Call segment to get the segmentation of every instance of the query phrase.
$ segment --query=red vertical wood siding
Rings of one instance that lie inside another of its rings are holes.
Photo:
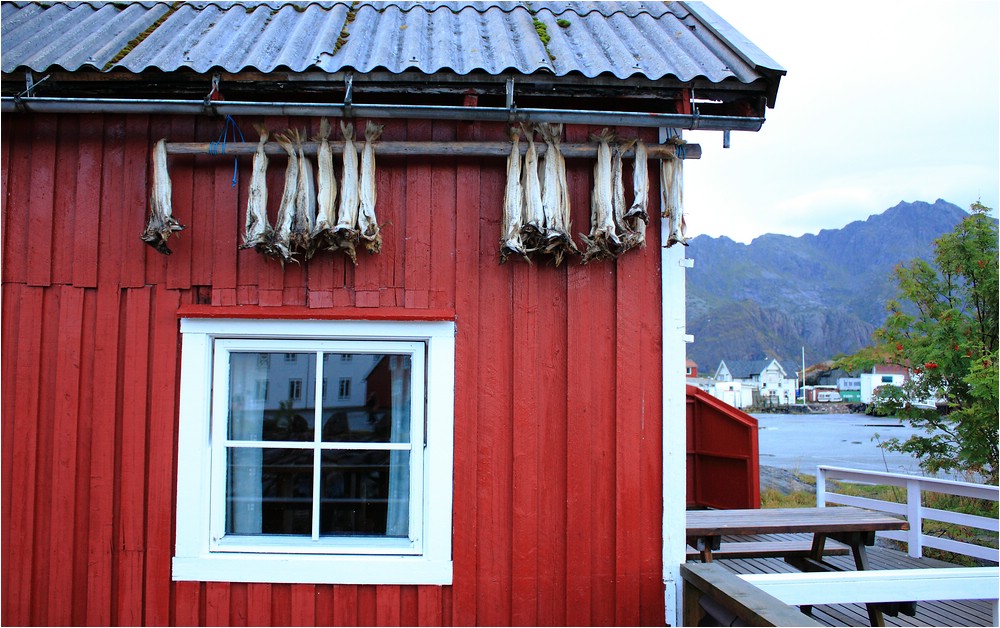
[[[687,386],[686,408],[687,432],[687,500],[689,506],[720,508],[760,508],[758,435],[758,424],[755,418],[693,386]]]
[[[170,157],[174,213],[189,228],[170,240],[173,256],[161,256],[138,239],[147,218],[150,146],[163,135],[174,141],[211,141],[221,130],[218,120],[183,117],[10,115],[3,118],[3,585],[2,624],[285,625],[663,624],[661,517],[660,302],[658,222],[654,211],[648,247],[614,262],[498,265],[498,246],[505,159],[379,159],[377,177],[384,248],[379,256],[360,252],[358,267],[324,251],[305,264],[280,265],[239,249],[251,159],[241,157],[239,184],[233,188],[231,157]],[[193,305],[334,308],[408,308],[452,312],[457,324],[453,554],[455,583],[449,587],[252,584],[172,582],[170,576],[175,511],[176,439],[180,344],[177,308]],[[387,121],[385,140],[504,140],[504,125],[455,122]],[[587,231],[592,162],[570,161],[574,232]],[[284,160],[274,158],[268,175],[273,216],[283,183]],[[268,118],[272,130],[293,124],[314,134],[317,120]],[[584,141],[593,128],[569,128],[569,141]],[[249,119],[239,122],[253,136]]]

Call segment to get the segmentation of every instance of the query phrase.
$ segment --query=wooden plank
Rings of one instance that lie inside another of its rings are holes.
[[[567,363],[567,272],[538,267],[534,272],[537,310],[535,320],[539,328],[535,338],[535,356],[526,362],[534,365],[536,381],[545,384],[534,389],[538,436],[536,455],[538,474],[537,561],[538,625],[566,625],[566,570],[567,550],[566,535],[569,523],[567,519],[567,436],[569,419],[567,415],[567,371],[577,367]]]
[[[216,158],[205,156],[194,158],[189,166],[193,171],[192,195],[187,222],[180,222],[188,227],[180,235],[191,242],[190,263],[191,283],[196,286],[211,286],[213,269],[212,259],[216,235],[214,231],[214,217],[216,209],[211,205],[215,198],[215,182],[213,174],[215,167],[218,162]],[[198,137],[218,137],[217,119],[200,117],[196,119],[195,132]],[[282,190],[281,185],[273,189]],[[176,169],[183,167],[179,162]]]
[[[641,337],[640,320],[644,313],[641,309],[641,287],[642,258],[633,254],[619,258],[616,266],[615,303],[616,320],[615,331],[615,458],[616,462],[615,495],[615,605],[617,625],[639,625],[641,553],[639,531],[641,516],[640,485],[640,467],[635,462],[636,453],[641,451],[641,359],[635,359]]]
[[[456,174],[454,161],[441,159],[435,162],[431,174],[431,198],[433,210],[426,227],[430,229],[431,276],[435,279],[430,286],[430,307],[437,308],[454,307],[454,291],[456,275],[455,259],[456,235]],[[453,121],[434,121],[432,135],[434,141],[445,142],[455,140],[455,124],[461,124]],[[498,209],[503,199],[493,199],[495,205]]]
[[[73,261],[73,286],[93,288],[97,286],[98,268],[98,250],[101,214],[100,204],[102,195],[104,138],[103,116],[81,116],[80,121],[78,149],[76,168],[75,202],[73,209],[73,222],[74,236],[68,246],[72,251]]]
[[[763,590],[790,605],[886,602],[929,599],[941,600],[956,599],[997,599],[999,568],[991,567],[954,567],[943,569],[916,569],[778,574],[753,574],[742,576],[743,580]]]
[[[101,172],[100,226],[98,236],[98,286],[118,287],[120,283],[123,246],[121,240],[123,236],[121,199],[125,174],[124,169],[124,151],[125,119],[119,118],[107,118],[104,130],[104,150],[102,155],[103,165]]]
[[[148,218],[148,196],[151,162],[151,143],[149,139],[149,116],[131,115],[126,117],[126,127],[124,141],[124,159],[125,175],[123,179],[119,206],[121,227],[119,244],[122,254],[121,282],[124,287],[137,288],[145,285],[146,255],[159,255],[140,238]]]
[[[152,295],[152,342],[150,362],[153,366],[149,380],[149,419],[148,461],[146,475],[145,545],[146,549],[144,619],[145,625],[165,625],[169,623],[170,602],[169,589],[162,584],[170,581],[173,546],[175,486],[174,481],[177,406],[175,401],[177,388],[176,369],[169,366],[179,364],[177,311],[180,298],[179,292],[156,287]]]
[[[145,527],[144,512],[146,505],[147,398],[149,382],[149,329],[151,318],[151,288],[125,290],[125,326],[123,368],[124,378],[118,382],[122,392],[119,429],[120,436],[118,472],[119,523],[115,548],[120,548],[118,563],[117,617],[120,622],[135,625],[143,622],[143,574],[145,567]]]
[[[218,626],[229,625],[230,608],[229,583],[213,582],[209,582],[204,584],[205,610],[205,625],[212,626]]]
[[[375,587],[376,597],[376,623],[373,625],[384,626],[401,626],[400,609],[400,585],[381,585]]]
[[[344,626],[355,626],[359,625],[358,618],[358,587],[355,585],[334,585],[334,620],[333,625]]]
[[[297,626],[311,626],[316,624],[316,586],[311,584],[295,584],[291,586],[291,624]]]
[[[291,585],[287,584],[273,584],[271,591],[271,610],[272,624],[275,626],[291,626]]]
[[[377,625],[377,587],[368,585],[362,585],[358,587],[358,615],[357,620],[360,625],[365,626],[373,626]]]
[[[815,626],[819,624],[793,607],[787,605],[728,572],[725,568],[713,563],[692,563],[681,565],[680,571],[684,581],[685,595],[685,625],[698,625],[698,617],[692,613],[697,613],[699,598],[705,596],[711,599],[717,607],[741,619],[746,625],[773,626]],[[697,590],[701,595],[690,595],[692,589]]]
[[[273,624],[271,616],[271,585],[267,583],[248,583],[247,588],[247,624],[250,626],[269,626]]]
[[[13,421],[13,449],[17,462],[13,466],[11,475],[4,481],[18,487],[35,486],[37,473],[38,407],[41,347],[44,297],[43,290],[24,287],[20,292],[18,327],[18,357],[14,373],[14,389],[20,391],[16,397],[14,413],[7,419]],[[33,594],[32,579],[36,542],[36,521],[33,491],[16,491],[12,497],[9,511],[5,511],[5,522],[10,528],[10,548],[5,550],[9,572],[20,575],[10,581],[4,611],[12,625],[27,625],[32,623],[31,608]]]
[[[9,524],[14,492],[10,481],[1,482],[3,523],[0,530],[0,594],[5,602],[0,608],[0,623],[11,626],[11,621],[8,613],[10,605],[5,601],[10,600],[11,528]],[[2,407],[2,436],[0,442],[2,449],[2,478],[12,478],[15,458],[15,451],[13,445],[15,438],[15,410],[18,393],[15,387],[6,383],[13,380],[9,379],[5,381],[3,393],[0,397],[0,407]],[[19,330],[18,312],[17,308],[3,308],[0,342],[4,349],[0,354],[0,370],[10,376],[17,368]],[[10,284],[4,283],[2,287],[2,299],[7,303],[19,303],[23,284]],[[3,146],[0,150],[5,158],[9,157],[9,146]],[[10,131],[5,129],[1,132],[5,139],[9,141]]]
[[[168,159],[168,165],[172,186],[173,216],[188,229],[177,233],[169,239],[169,246],[173,253],[166,262],[167,278],[166,287],[172,289],[185,289],[191,286],[191,267],[194,255],[193,216],[196,207],[203,206],[196,198],[194,192],[194,160]],[[196,118],[183,116],[174,116],[171,121],[170,137],[192,137],[195,133]]]
[[[650,222],[646,231],[647,247],[635,253],[643,259],[645,272],[639,285],[641,320],[639,345],[642,349],[639,364],[642,386],[642,405],[641,440],[638,459],[640,486],[641,519],[639,527],[641,562],[640,606],[641,624],[648,625],[664,622],[664,592],[662,554],[663,451],[662,366],[662,312],[659,225],[658,211],[651,211]],[[650,176],[650,199],[658,199],[658,177]],[[686,490],[678,483],[673,481],[674,490]],[[655,141],[655,130],[644,139]]]
[[[431,178],[433,170],[429,162],[417,159],[412,159],[407,162],[406,171],[406,188],[405,259],[404,278],[405,282],[404,305],[409,308],[429,308],[429,292],[431,285],[431,277],[427,270],[430,266],[431,260],[432,193]],[[411,139],[418,138],[429,138],[432,132],[431,122],[427,121],[410,120],[408,124],[408,135]]]
[[[456,206],[470,209],[457,213],[455,310],[457,319],[461,321],[456,330],[454,475],[452,616],[455,623],[461,625],[477,625],[477,598],[479,522],[478,509],[478,405],[479,375],[481,355],[477,336],[481,328],[479,304],[480,292],[480,261],[479,248],[480,236],[481,172],[477,164],[463,161],[457,166]],[[475,123],[469,127],[461,126],[459,132],[467,137],[479,137],[481,125]]]
[[[241,230],[245,223],[245,213],[240,212],[241,206],[245,209],[245,199],[241,199],[238,185],[234,188],[232,184],[233,170],[233,161],[228,159],[217,161],[212,172],[212,178],[214,183],[211,209],[214,239],[211,255],[213,299],[213,304],[235,304],[235,292],[237,285],[237,255]]]
[[[538,406],[542,396],[540,388],[536,383],[539,375],[534,366],[539,334],[537,268],[526,264],[515,264],[506,272],[496,269],[499,274],[513,279],[512,331],[513,335],[512,412],[513,463],[512,496],[513,579],[512,584],[512,623],[521,626],[537,624],[538,606],[538,523],[539,493],[538,436],[539,424],[543,419]]]
[[[173,583],[174,595],[174,609],[171,624],[179,626],[194,626],[205,625],[201,611],[202,605],[202,589],[206,586],[202,583],[184,581]]]
[[[230,583],[229,588],[229,594],[230,598],[229,607],[229,615],[228,626],[248,626],[248,620],[247,614],[248,604],[248,583]]]
[[[852,507],[830,508],[799,508],[712,510],[691,511],[687,512],[687,527],[689,535],[716,536],[745,533],[752,534],[791,532],[857,532],[906,529],[907,523],[900,519],[884,514]]]
[[[334,621],[334,604],[333,585],[316,586],[316,626],[326,626],[333,625]]]
[[[12,129],[9,133],[12,145],[5,172],[10,171],[4,188],[3,219],[2,275],[4,282],[26,282],[28,257],[25,253],[28,246],[32,149],[31,132],[33,127],[29,119],[20,124],[3,125],[5,129]]]
[[[83,309],[83,290],[66,287],[59,289],[58,336],[56,341],[58,358],[53,386],[49,389],[55,401],[51,424],[53,439],[50,502],[52,523],[49,530],[50,536],[45,541],[52,550],[61,549],[50,553],[47,619],[52,625],[68,625],[72,623],[73,583],[72,557],[75,522],[75,509],[66,506],[74,503],[77,471],[77,447],[80,380]],[[67,552],[70,561],[67,565]]]
[[[812,548],[811,540],[801,541],[771,541],[723,542],[718,550],[712,550],[713,558],[753,558],[799,556],[807,556],[811,554]],[[831,540],[827,540],[824,549],[824,555],[846,555],[850,553],[850,549],[846,546]],[[700,553],[695,549],[689,546],[687,552],[688,560],[696,560],[700,558]]]
[[[25,250],[27,258],[27,282],[29,286],[48,286],[51,282],[53,219],[58,118],[52,115],[39,115],[32,121],[30,192],[28,200],[27,246]]]
[[[482,212],[480,216],[479,254],[479,327],[475,331],[479,356],[477,426],[477,530],[478,534],[477,581],[477,623],[489,625],[511,625],[512,531],[512,465],[511,406],[513,365],[512,350],[511,286],[506,274],[494,272],[500,256],[496,246],[500,215]],[[503,179],[499,172],[482,170],[480,194],[485,198],[502,198]]]
[[[510,143],[502,141],[426,141],[414,140],[408,141],[381,141],[375,146],[378,153],[387,156],[422,157],[483,157],[506,158],[510,151]],[[218,150],[211,142],[168,142],[166,146],[169,155],[209,155],[211,150]],[[563,143],[560,148],[567,159],[595,159],[597,154],[597,143]],[[253,142],[227,143],[221,155],[252,155],[258,145]],[[676,156],[677,150],[673,144],[660,145],[654,144],[647,147],[648,157],[657,159]],[[686,144],[683,159],[700,159],[702,151],[699,144]],[[265,152],[270,155],[285,155],[284,150],[275,142],[269,141],[265,146]],[[306,154],[314,155],[318,152],[319,141],[303,142],[303,149]],[[330,147],[335,155],[343,155],[344,141],[335,141],[331,136]],[[540,155],[547,151],[543,142],[536,147]],[[630,149],[622,153],[627,158],[634,157],[634,149]],[[355,134],[363,140],[363,125]],[[521,153],[525,153],[528,147],[521,145]]]
[[[96,331],[93,363],[101,366],[91,372],[90,381],[94,401],[91,428],[90,457],[90,493],[88,562],[87,625],[109,625],[112,621],[112,547],[116,544],[113,533],[115,493],[115,445],[119,355],[119,291],[115,286],[97,290]]]
[[[567,429],[567,465],[566,469],[567,501],[566,623],[572,625],[591,625],[595,623],[591,613],[592,600],[591,559],[595,552],[592,537],[594,523],[590,506],[597,500],[593,492],[594,480],[594,454],[592,449],[591,430],[598,410],[593,404],[593,390],[600,377],[600,368],[591,352],[590,343],[568,342],[567,360],[570,365],[566,391],[567,417],[573,417],[573,426]],[[594,268],[571,264],[565,270],[567,277],[567,338],[592,338],[591,321],[594,289],[590,282]],[[576,199],[589,198],[589,181],[582,171],[573,167],[568,173],[568,185],[574,208],[583,211]],[[571,126],[567,131],[566,142],[582,141],[585,130]]]
[[[421,586],[416,588],[417,608],[415,613],[403,611],[402,616],[404,621],[412,617],[417,618],[411,625],[428,626],[441,626],[445,625],[442,620],[442,587],[434,586]]]
[[[54,284],[72,284],[74,259],[73,242],[77,236],[74,229],[75,203],[75,194],[79,160],[79,118],[74,116],[62,116],[59,121],[58,138],[53,140],[57,144],[56,153],[55,176],[53,208],[52,240],[55,244],[52,250],[51,279]]]

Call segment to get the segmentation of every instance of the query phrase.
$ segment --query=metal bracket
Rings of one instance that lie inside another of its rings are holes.
[[[204,106],[206,110],[210,110],[212,114],[217,113],[214,108],[213,103],[213,97],[217,94],[221,95],[219,88],[221,76],[218,72],[213,74],[211,81],[211,89],[205,97],[204,100]]]
[[[506,80],[506,106],[509,113],[508,118],[508,122],[514,122],[516,114],[516,106],[514,100],[514,80],[512,76]]]
[[[345,83],[344,112],[344,117],[347,118],[353,117],[352,111],[353,91],[353,72],[347,72],[344,77]]]
[[[730,148],[730,130],[726,128],[723,132],[723,148],[727,149]]]

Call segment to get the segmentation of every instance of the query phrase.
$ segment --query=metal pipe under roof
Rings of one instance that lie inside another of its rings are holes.
[[[268,102],[147,99],[29,97],[0,97],[0,113],[46,113],[172,114],[185,115],[259,115],[355,117],[397,119],[401,118],[501,122],[537,122],[641,127],[665,127],[695,130],[716,130],[759,131],[765,118],[708,115],[561,109],[484,107],[390,104]]]

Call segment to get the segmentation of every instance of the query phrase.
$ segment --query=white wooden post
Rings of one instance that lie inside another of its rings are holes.
[[[826,491],[826,470],[822,466],[817,467],[816,484],[816,499],[817,507],[826,507],[826,499],[825,495]]]
[[[920,480],[915,478],[907,480],[907,518],[909,525],[909,530],[907,535],[908,555],[912,557],[922,557],[922,508],[920,484]]]
[[[665,623],[674,626],[683,626],[682,589],[683,582],[680,573],[680,566],[686,559],[686,416],[685,371],[686,354],[685,335],[685,247],[679,244],[668,248],[660,247],[661,259],[662,405],[662,471],[663,475],[662,556],[662,575],[665,586]],[[665,243],[669,234],[669,222],[661,218],[661,241]],[[660,129],[660,142],[667,140],[666,129]],[[661,203],[652,205],[663,209],[661,192]]]

